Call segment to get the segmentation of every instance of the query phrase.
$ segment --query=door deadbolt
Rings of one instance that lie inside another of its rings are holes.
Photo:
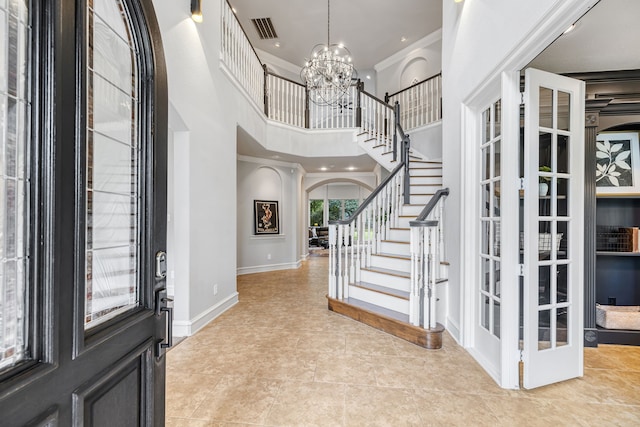
[[[156,255],[156,270],[155,274],[156,278],[161,279],[167,278],[166,277],[167,267],[166,256],[166,252],[162,251],[158,251]]]

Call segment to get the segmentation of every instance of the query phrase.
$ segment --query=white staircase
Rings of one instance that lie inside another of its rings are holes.
[[[441,162],[412,159],[409,164],[411,204],[402,204],[397,227],[390,227],[386,236],[380,242],[379,250],[371,254],[370,265],[361,269],[360,280],[349,282],[348,297],[347,303],[362,307],[366,307],[373,311],[378,307],[385,309],[381,312],[396,319],[409,322],[409,296],[411,288],[411,266],[410,237],[411,231],[408,223],[415,219],[438,189],[442,189],[442,167]],[[441,282],[445,278],[438,278]]]

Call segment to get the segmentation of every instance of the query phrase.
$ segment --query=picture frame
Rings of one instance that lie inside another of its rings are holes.
[[[278,201],[254,200],[254,235],[265,235],[280,234],[279,223],[279,210]]]
[[[640,194],[640,152],[638,132],[601,132],[596,139],[596,158],[595,162],[596,186],[596,196],[613,196],[636,195]]]

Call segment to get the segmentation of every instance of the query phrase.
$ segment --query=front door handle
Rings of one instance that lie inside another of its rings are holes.
[[[160,289],[156,291],[155,306],[155,315],[161,317],[163,313],[167,313],[166,320],[167,324],[165,328],[166,333],[165,338],[160,337],[156,341],[156,357],[159,358],[164,354],[164,350],[173,346],[173,337],[172,339],[173,331],[173,307],[168,305],[174,300],[166,296],[166,289]]]

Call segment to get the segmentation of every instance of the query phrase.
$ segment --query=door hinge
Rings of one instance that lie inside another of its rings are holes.
[[[518,267],[518,275],[522,277],[524,277],[524,264],[519,264]]]
[[[525,103],[525,92],[521,92],[520,94],[521,98],[520,101],[520,105],[524,105]]]
[[[523,178],[519,178],[518,189],[521,190],[525,190],[525,179]]]

